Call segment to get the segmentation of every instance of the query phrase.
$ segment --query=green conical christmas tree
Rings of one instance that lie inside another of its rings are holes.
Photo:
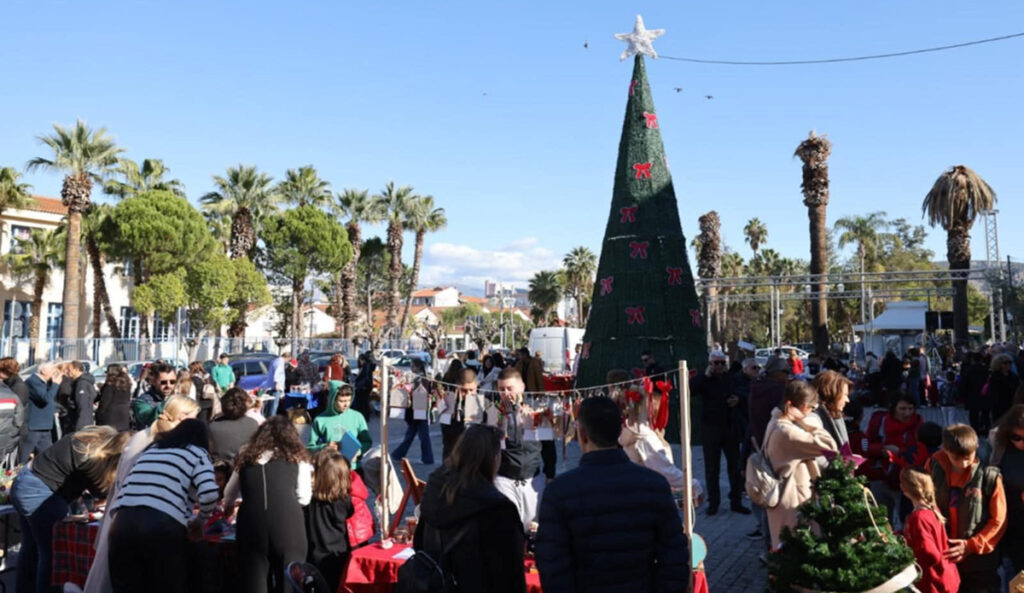
[[[707,358],[705,329],[689,263],[674,190],[642,56],[637,54],[628,91],[628,99],[620,144],[611,206],[600,257],[576,384],[579,389],[604,384],[607,370],[619,368],[642,374],[641,353],[648,349],[666,370],[675,370],[679,360],[687,360],[691,369],[703,369]],[[676,389],[672,394],[667,438],[678,441],[678,393]]]
[[[837,459],[831,462],[814,484],[815,497],[799,508],[800,520],[796,529],[783,531],[780,552],[769,555],[770,580],[768,589],[773,593],[798,593],[802,590],[853,592],[870,590],[888,581],[914,562],[914,554],[900,537],[895,536],[885,517],[886,511],[867,497],[863,477],[855,477],[853,464]]]

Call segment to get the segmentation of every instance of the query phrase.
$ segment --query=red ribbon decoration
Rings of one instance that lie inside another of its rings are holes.
[[[695,327],[702,327],[702,323],[700,313],[700,311],[696,309],[691,309],[689,312],[691,319],[692,325]]]
[[[638,257],[645,260],[647,259],[647,249],[649,246],[649,241],[636,242],[634,241],[629,243],[630,253],[630,258],[635,259]]]
[[[652,165],[651,161],[646,163],[636,163],[632,165],[635,171],[635,179],[651,179],[651,169]]]
[[[620,223],[628,223],[636,222],[636,214],[638,210],[638,206],[635,205],[633,206],[620,207]]]
[[[626,390],[625,395],[627,401],[639,404],[642,400],[642,395],[640,392],[633,390]]]
[[[632,80],[630,86],[630,96],[633,96],[635,93],[635,88],[638,82],[637,80]]]
[[[636,378],[641,378],[645,376],[645,372],[644,369],[633,367],[631,370],[632,375]]]
[[[614,276],[608,276],[608,277],[600,279],[600,296],[604,296],[612,293],[613,288]]]
[[[645,119],[645,124],[647,129],[658,129],[658,119],[656,114],[644,112],[643,115]]]
[[[661,392],[661,395],[656,414],[652,413],[651,426],[656,430],[663,430],[667,427],[669,416],[669,393],[673,387],[669,381],[657,381],[654,386]]]
[[[645,322],[644,314],[645,310],[645,306],[638,306],[634,307],[626,307],[625,310],[628,316],[628,324],[631,325],[637,324],[642,326]]]
[[[682,285],[682,267],[666,267],[666,271],[668,274],[668,285]]]

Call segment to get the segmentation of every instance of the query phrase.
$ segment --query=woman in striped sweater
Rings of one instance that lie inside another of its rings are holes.
[[[170,431],[159,434],[152,445],[139,457],[114,501],[113,510],[117,510],[110,532],[109,562],[114,593],[132,593],[140,591],[151,593],[187,593],[189,585],[188,539],[199,540],[202,536],[202,526],[215,507],[219,495],[209,454],[209,439],[207,426],[197,419],[186,419]],[[198,504],[199,516],[193,516],[193,507]]]

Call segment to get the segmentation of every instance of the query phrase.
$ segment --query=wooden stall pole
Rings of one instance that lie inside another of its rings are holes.
[[[386,539],[389,532],[390,516],[390,504],[389,482],[391,467],[391,460],[388,448],[388,421],[390,414],[390,371],[387,359],[383,358],[381,364],[380,398],[381,412],[380,428],[381,458],[381,500],[382,506],[381,519],[382,539]]]
[[[693,537],[694,515],[692,479],[692,460],[690,444],[691,431],[690,416],[690,395],[688,366],[686,360],[680,360],[678,367],[678,382],[680,398],[680,424],[681,462],[683,474],[683,525],[688,544],[687,566],[693,567]],[[688,587],[688,591],[694,591],[694,578],[693,573],[691,569]]]

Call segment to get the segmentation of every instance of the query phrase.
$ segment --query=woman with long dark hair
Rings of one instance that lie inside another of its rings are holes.
[[[209,439],[207,426],[198,419],[186,419],[169,431],[158,434],[153,443],[139,458],[121,487],[111,509],[114,517],[110,530],[109,559],[113,593],[131,593],[142,591],[153,593],[186,593],[189,589],[189,560],[188,539],[197,540],[201,538],[203,525],[214,509],[220,497],[208,451]],[[193,510],[198,505],[199,514],[193,517]]]
[[[275,415],[262,424],[237,457],[234,471],[225,490],[225,506],[230,509],[241,495],[242,502],[237,514],[237,532],[240,590],[248,593],[285,592],[284,570],[290,562],[304,562],[307,556],[307,541],[302,507],[308,504],[312,497],[312,468],[308,453],[291,422],[285,416]]]
[[[524,546],[522,523],[515,505],[494,487],[493,481],[500,464],[502,432],[495,427],[476,424],[468,427],[456,444],[451,456],[429,478],[420,508],[420,518],[414,538],[414,548],[428,553],[433,558],[441,560],[442,545],[450,548],[446,564],[462,591],[487,591],[493,593],[522,593],[525,589],[525,577],[522,569]]]
[[[107,373],[101,390],[97,398],[98,406],[95,413],[95,420],[97,424],[110,426],[119,431],[130,430],[130,405],[132,386],[132,381],[124,366],[117,364],[110,364],[107,369]]]
[[[990,434],[992,452],[989,464],[998,467],[1001,473],[1007,506],[1007,527],[1000,544],[1004,557],[1009,559],[1013,567],[1013,575],[1024,570],[1024,405],[1014,405],[1000,419],[997,426]]]

